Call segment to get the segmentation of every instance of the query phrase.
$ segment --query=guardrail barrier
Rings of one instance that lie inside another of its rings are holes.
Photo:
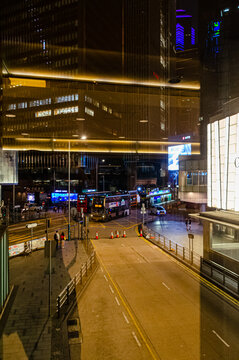
[[[219,265],[212,261],[205,259],[201,256],[193,251],[191,251],[187,248],[150,229],[143,225],[143,234],[146,239],[170,253],[174,256],[182,261],[199,272],[205,277],[217,285],[221,286],[224,290],[228,292],[236,298],[239,299],[239,275]]]
[[[61,309],[65,304],[69,305],[70,301],[70,298],[73,293],[76,292],[77,285],[80,284],[82,285],[84,277],[87,277],[90,270],[92,270],[93,265],[96,261],[96,255],[94,250],[86,262],[82,266],[80,270],[72,279],[66,286],[57,298],[56,310],[58,318],[60,317]]]

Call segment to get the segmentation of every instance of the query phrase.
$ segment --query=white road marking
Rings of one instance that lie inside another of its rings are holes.
[[[112,287],[111,286],[110,284],[109,287],[112,293],[114,294],[114,291]]]
[[[151,262],[145,257],[145,256],[141,254],[136,250],[134,249],[136,248],[131,247],[131,249],[135,252],[145,261],[149,263]]]
[[[129,321],[127,317],[123,311],[122,313],[127,324],[129,324]]]
[[[101,266],[101,272],[103,272],[103,268]]]
[[[215,330],[212,330],[212,331],[220,340],[226,347],[230,347],[230,345],[223,339],[221,337]]]
[[[163,281],[162,283],[169,291],[170,289]]]
[[[138,339],[135,333],[136,332],[132,332],[132,334],[138,346],[141,347],[141,344]]]
[[[108,283],[108,280],[105,274],[104,276],[105,279]]]
[[[115,295],[115,299],[118,306],[120,306],[120,304],[118,299]]]
[[[121,246],[125,247],[125,244],[121,244]]]

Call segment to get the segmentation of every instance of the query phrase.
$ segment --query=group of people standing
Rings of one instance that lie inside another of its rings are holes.
[[[57,229],[54,235],[54,239],[56,243],[56,251],[59,248],[64,248],[64,243],[66,239],[65,234],[64,236],[64,232],[61,233],[61,236],[58,231]]]
[[[186,218],[185,221],[186,229],[187,231],[191,230],[191,219],[190,218]]]

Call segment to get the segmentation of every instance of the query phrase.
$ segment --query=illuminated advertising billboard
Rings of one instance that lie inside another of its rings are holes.
[[[34,203],[35,201],[35,194],[33,193],[28,193],[27,196],[27,201],[31,203]]]
[[[51,201],[54,203],[63,202],[67,202],[68,200],[68,193],[63,191],[61,192],[57,192],[51,193]],[[77,195],[79,194],[75,193],[70,193],[70,201],[77,201]]]
[[[180,145],[170,146],[168,148],[168,170],[171,171],[175,171],[179,170],[179,155],[191,155],[191,144],[184,144]]]

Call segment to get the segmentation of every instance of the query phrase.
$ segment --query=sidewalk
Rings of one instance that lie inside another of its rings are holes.
[[[16,359],[20,360],[27,359],[46,360],[51,359],[52,329],[51,319],[48,318],[49,288],[49,275],[46,273],[48,268],[49,258],[44,258],[44,250],[39,250],[26,257],[22,256],[11,259],[9,263],[10,273],[10,284],[17,285],[17,293],[10,311],[0,344],[0,359],[5,360]],[[66,241],[64,249],[58,249],[55,258],[52,258],[52,265],[54,272],[51,277],[51,314],[54,315],[56,308],[56,299],[59,294],[75,274],[79,271],[82,264],[85,263],[88,257],[82,243],[76,239],[69,242]]]
[[[195,222],[192,222],[190,231],[187,231],[186,228],[185,223],[181,221],[168,221],[166,217],[164,218],[155,219],[155,222],[150,222],[147,224],[148,228],[160,234],[165,236],[169,239],[185,247],[189,248],[188,232],[194,234],[193,248],[194,252],[195,252],[201,256],[203,256],[203,226]]]

